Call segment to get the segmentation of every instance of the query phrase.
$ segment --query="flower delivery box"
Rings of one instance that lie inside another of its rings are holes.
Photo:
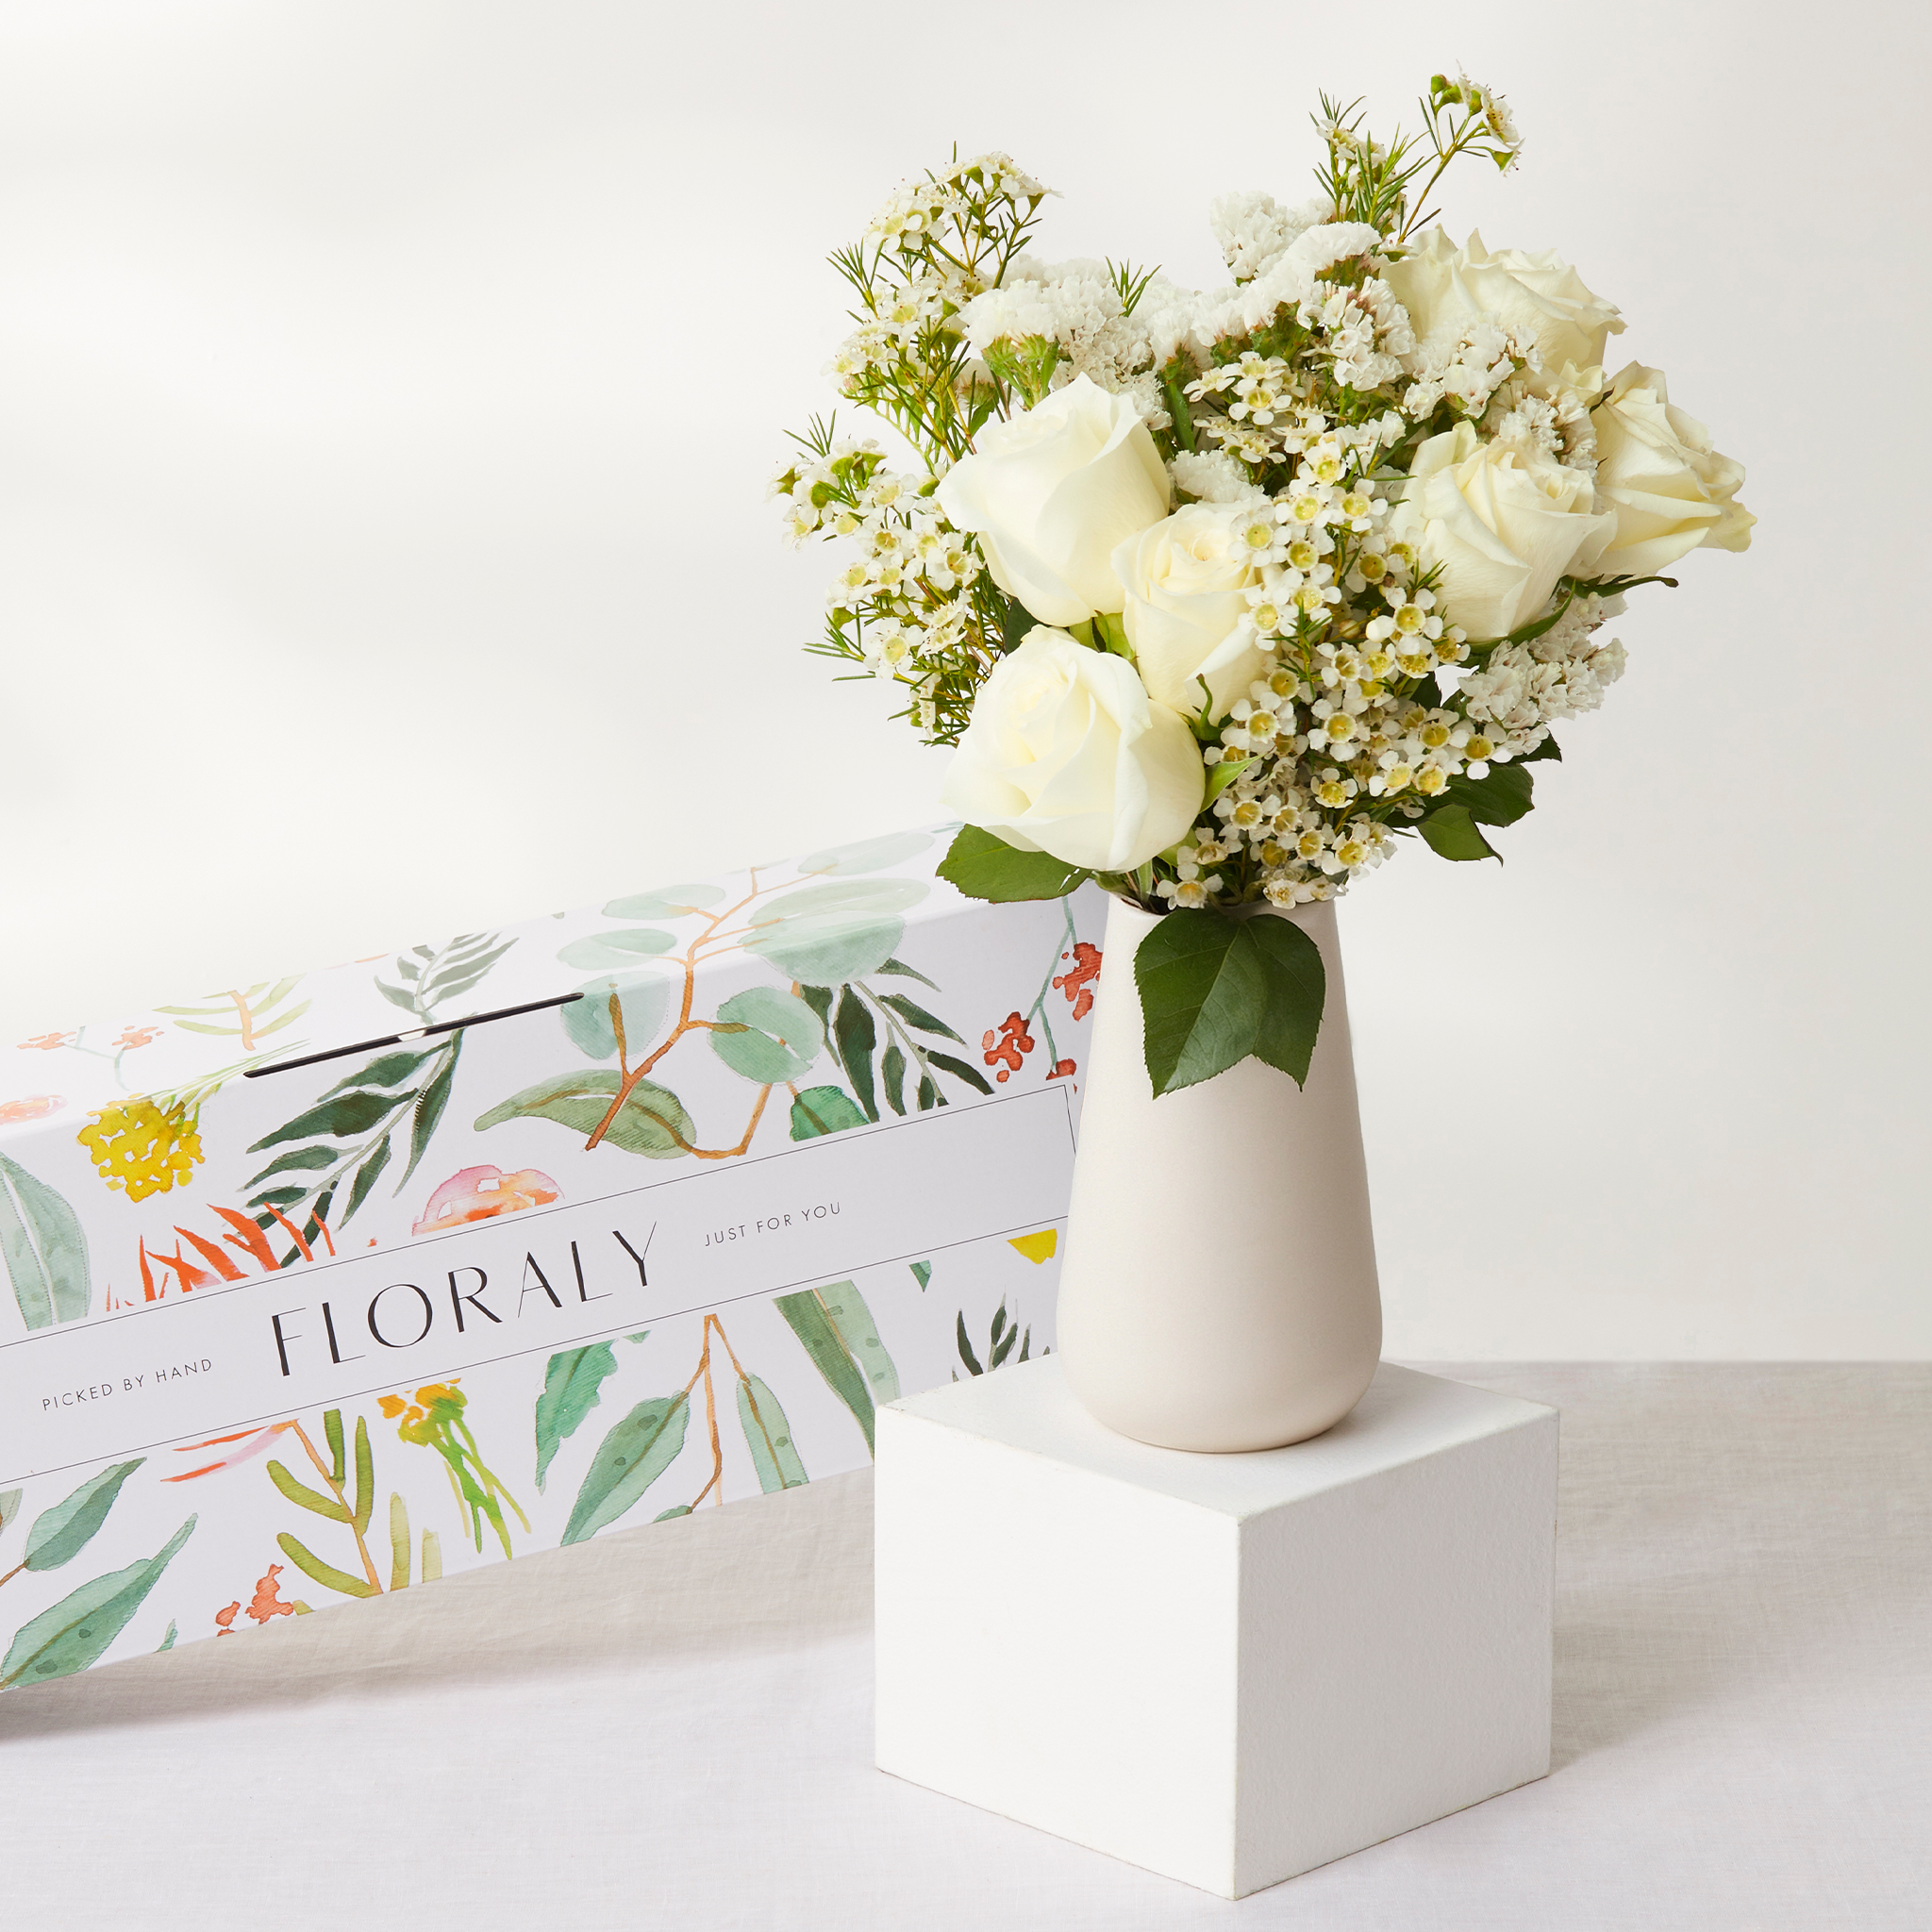
[[[1050,1335],[1058,1225],[1066,1209],[1101,917],[1098,895],[996,907],[962,898],[934,874],[945,835],[917,830],[181,1005],[0,1050],[0,1687],[11,1690],[108,1660],[218,1634],[853,1468],[869,1458],[876,1404],[1041,1351]]]

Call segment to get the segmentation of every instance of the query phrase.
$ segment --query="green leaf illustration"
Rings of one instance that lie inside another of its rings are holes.
[[[246,1151],[253,1153],[294,1141],[318,1137],[343,1139],[366,1134],[394,1111],[398,1104],[396,1097],[356,1089],[325,1100],[250,1145]]]
[[[880,1004],[891,1008],[915,1029],[941,1036],[964,1044],[964,1040],[953,1028],[905,995],[888,992],[878,995]]]
[[[1461,804],[1453,804],[1438,808],[1418,823],[1417,828],[1433,851],[1444,858],[1458,861],[1473,861],[1500,857],[1478,830],[1469,807]]]
[[[690,1412],[689,1395],[681,1391],[671,1396],[650,1398],[639,1404],[606,1435],[582,1483],[561,1541],[570,1544],[585,1541],[626,1512],[676,1457],[683,1446]]]
[[[389,1163],[391,1154],[391,1141],[386,1136],[358,1167],[342,1217],[344,1223],[353,1218],[357,1210],[366,1200],[375,1182]],[[330,1157],[323,1150],[325,1163]]]
[[[853,1358],[817,1293],[808,1291],[774,1298],[774,1304],[830,1388],[858,1422],[871,1454],[874,1445],[874,1406],[863,1374]]]
[[[125,1627],[194,1529],[197,1518],[192,1515],[156,1556],[89,1582],[21,1628],[0,1665],[0,1690],[26,1681],[40,1682],[83,1671],[97,1662]]]
[[[297,1506],[332,1521],[346,1524],[352,1521],[352,1512],[344,1503],[309,1488],[298,1481],[279,1460],[270,1459],[265,1469],[272,1482],[287,1499]]]
[[[654,1524],[666,1522],[691,1514],[691,1506],[688,1504],[679,1504],[660,1512],[651,1520]]]
[[[86,1238],[76,1214],[58,1192],[0,1154],[0,1252],[21,1315],[29,1330],[86,1316],[91,1299],[91,1280]]]
[[[964,1322],[963,1310],[959,1310],[956,1320],[956,1341],[961,1359],[971,1374],[977,1376],[984,1374],[985,1370],[973,1349]]]
[[[1213,1077],[1253,1055],[1305,1081],[1324,1003],[1324,979],[1319,952],[1308,936],[1288,920],[1266,916],[1238,922],[1209,910],[1171,912],[1148,932],[1137,950],[1134,970],[1143,1007],[1145,1060],[1157,1097]]]
[[[339,1593],[365,1599],[380,1592],[366,1577],[351,1575],[323,1561],[290,1533],[282,1532],[276,1538],[277,1545],[293,1563],[314,1581]]]
[[[708,1034],[714,1052],[733,1072],[762,1086],[794,1081],[807,1072],[823,1049],[824,1034],[820,1018],[808,1003],[788,991],[774,987],[755,986],[730,996],[719,1007],[717,1018],[722,1027]],[[723,1026],[738,1026],[741,1031],[722,1031]]]
[[[876,1323],[856,1285],[848,1280],[819,1288],[816,1292],[848,1351],[860,1367],[874,1405],[881,1406],[898,1399],[901,1391],[896,1368],[878,1335]]]
[[[557,955],[560,963],[584,971],[620,970],[636,967],[641,959],[667,953],[676,943],[673,935],[653,927],[639,927],[615,930],[583,938],[565,944]]]
[[[916,980],[937,991],[941,990],[935,981],[897,958],[888,958],[876,971],[882,974],[903,976]]]
[[[176,1620],[171,1620],[161,1643],[157,1648],[157,1654],[164,1653],[175,1647],[178,1632]]]
[[[324,1423],[325,1441],[331,1454],[330,1480],[339,1488],[345,1482],[347,1471],[345,1443],[340,1408],[330,1408],[325,1412]]]
[[[962,827],[936,872],[967,896],[993,902],[1062,898],[1092,874],[1084,869],[1072,867],[1043,852],[1022,852],[984,828],[969,825]]]
[[[127,1477],[146,1460],[143,1457],[113,1465],[85,1481],[62,1501],[40,1515],[34,1522],[25,1542],[25,1568],[35,1573],[59,1568],[74,1557],[100,1528]]]
[[[622,1075],[613,1068],[556,1075],[521,1091],[475,1119],[477,1132],[520,1118],[547,1118],[587,1138],[602,1122],[622,1084]],[[695,1142],[696,1128],[675,1094],[648,1081],[638,1081],[604,1139],[624,1151],[652,1158],[677,1158]]]
[[[928,1063],[962,1080],[983,1094],[991,1094],[993,1090],[980,1071],[950,1055],[929,1051],[925,1057]]]
[[[324,1101],[353,1089],[399,1089],[408,1084],[416,1074],[440,1049],[423,1051],[397,1051],[379,1056],[321,1096]]]
[[[366,1420],[358,1415],[354,1439],[356,1486],[352,1524],[358,1536],[366,1533],[372,1519],[375,1495],[373,1457]]]
[[[797,872],[842,877],[878,871],[909,858],[931,846],[931,834],[909,831],[878,837],[816,852],[797,861]]]
[[[575,1432],[591,1408],[599,1405],[601,1383],[617,1370],[613,1343],[608,1341],[550,1356],[543,1386],[535,1408],[536,1484],[541,1493],[545,1488],[548,1468],[559,1445]]]
[[[929,1286],[932,1271],[932,1264],[929,1259],[908,1264],[923,1292]]]
[[[17,1516],[24,1492],[22,1489],[16,1488],[0,1493],[0,1533],[4,1533],[12,1524]]]
[[[837,986],[878,970],[895,952],[905,929],[899,914],[926,896],[929,887],[924,880],[860,878],[832,879],[784,893],[772,901],[757,917],[758,937],[745,942],[745,950],[769,961],[794,981],[816,986]]]
[[[834,1017],[832,1034],[840,1058],[868,1121],[876,1122],[879,1118],[874,1093],[873,1060],[876,1039],[875,1028],[870,1009],[849,985],[842,990]]]
[[[809,1480],[794,1443],[788,1421],[778,1400],[762,1379],[753,1374],[737,1384],[737,1405],[742,1431],[764,1493],[804,1485]]]
[[[392,1492],[390,1499],[390,1540],[391,1557],[390,1591],[393,1591],[408,1588],[410,1581],[411,1557],[411,1535],[407,1505],[399,1493]]]
[[[896,1115],[905,1116],[904,1083],[907,1067],[906,1056],[894,1040],[888,1046],[881,1062],[881,1077],[886,1102]]]
[[[442,1064],[415,1101],[410,1116],[410,1150],[408,1161],[394,1191],[398,1193],[408,1181],[427,1151],[447,1105],[464,1041],[460,1029],[450,1036]]]
[[[675,919],[716,905],[724,895],[722,889],[710,883],[693,883],[664,887],[641,894],[612,900],[605,905],[603,911],[606,917],[642,920]]]
[[[655,1037],[669,1006],[671,983],[659,971],[647,971],[607,974],[586,981],[577,989],[582,997],[558,1009],[564,1033],[580,1052],[591,1059],[609,1059],[617,1056],[618,1041],[609,1003],[616,998],[628,1051],[635,1059]]]
[[[791,1111],[791,1139],[801,1141],[866,1124],[866,1117],[854,1100],[841,1088],[834,1086],[817,1086],[802,1091],[794,1100]]]

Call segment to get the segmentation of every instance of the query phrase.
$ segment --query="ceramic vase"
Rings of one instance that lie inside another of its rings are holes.
[[[1158,917],[1118,900],[1111,905],[1086,1081],[1057,1319],[1065,1379],[1082,1404],[1109,1429],[1150,1443],[1188,1451],[1238,1452],[1276,1447],[1319,1434],[1345,1416],[1367,1389],[1380,1357],[1380,1304],[1335,905],[1325,902],[1256,916],[1291,918],[1319,946],[1327,977],[1324,1018],[1306,1086],[1253,1058],[1208,1081],[1156,1098],[1146,1066],[1133,955]]]

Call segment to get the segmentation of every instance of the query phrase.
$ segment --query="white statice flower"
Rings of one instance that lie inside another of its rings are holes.
[[[1244,470],[1228,455],[1221,451],[1178,451],[1169,466],[1177,489],[1199,501],[1231,506],[1264,499]]]
[[[1325,198],[1314,198],[1291,209],[1283,209],[1266,192],[1245,192],[1222,195],[1210,205],[1209,223],[1226,263],[1237,282],[1245,282],[1267,271],[1307,229],[1332,220],[1333,209]]]

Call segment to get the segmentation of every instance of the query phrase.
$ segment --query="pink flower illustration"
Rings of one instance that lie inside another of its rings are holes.
[[[410,1232],[418,1236],[552,1202],[559,1198],[560,1189],[548,1175],[531,1168],[508,1174],[495,1166],[480,1165],[461,1170],[435,1191]]]
[[[59,1110],[66,1104],[60,1095],[40,1094],[0,1104],[0,1124],[42,1119]]]

